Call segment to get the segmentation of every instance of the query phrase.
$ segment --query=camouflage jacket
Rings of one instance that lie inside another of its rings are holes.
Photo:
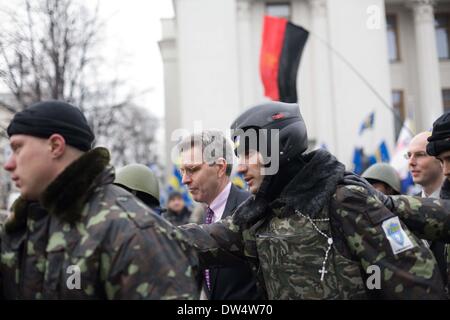
[[[285,187],[278,198],[267,206],[261,201],[250,199],[239,207],[232,217],[210,225],[189,225],[181,227],[199,251],[202,268],[232,264],[233,256],[245,257],[252,262],[260,282],[260,288],[266,291],[268,299],[359,299],[372,298],[395,299],[436,299],[445,298],[439,272],[431,252],[377,199],[369,195],[366,189],[356,186],[343,186],[339,184],[345,169],[329,152],[320,150],[309,154],[307,164]],[[368,278],[373,274],[379,274],[378,283]],[[365,286],[370,281],[372,290]]]
[[[405,196],[396,196],[390,197],[391,209],[402,219],[409,229],[420,237],[432,241],[442,241],[447,243],[446,247],[447,263],[447,290],[450,294],[450,204],[450,195],[450,182],[447,178],[442,187],[440,196],[441,200],[430,198],[425,198]]]
[[[405,223],[405,224],[419,236],[424,239],[433,241],[436,240],[450,243],[450,201],[444,200],[445,199],[450,199],[450,190],[446,190],[450,188],[450,184],[446,179],[441,191],[441,199],[415,197],[409,196],[390,196],[389,206]]]
[[[120,187],[113,185],[114,171],[109,165],[109,152],[103,148],[97,148],[86,153],[63,171],[48,187],[38,203],[32,203],[19,199],[15,204],[13,214],[5,223],[1,236],[1,292],[6,299],[198,299],[198,286],[193,276],[197,273],[196,257],[190,250],[179,231],[149,210],[142,202]]]

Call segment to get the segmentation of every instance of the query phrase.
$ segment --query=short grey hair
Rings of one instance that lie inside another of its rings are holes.
[[[220,158],[224,158],[227,164],[226,171],[226,175],[230,177],[233,166],[233,146],[230,139],[225,136],[224,133],[218,130],[205,130],[200,133],[195,133],[185,137],[178,143],[177,148],[180,153],[198,147],[202,149],[202,161],[212,165]]]

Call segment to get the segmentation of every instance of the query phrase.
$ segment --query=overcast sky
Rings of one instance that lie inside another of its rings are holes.
[[[104,42],[101,50],[108,66],[107,71],[112,73],[103,75],[105,78],[117,76],[118,79],[126,80],[127,87],[134,88],[138,93],[152,87],[151,92],[141,96],[135,100],[140,105],[146,107],[155,115],[160,118],[164,116],[164,99],[162,61],[158,45],[161,35],[161,18],[173,17],[172,0],[98,0],[100,5],[100,12],[102,20],[106,20],[106,28],[104,32]],[[0,0],[0,7],[6,7],[10,8],[16,6],[22,0]],[[96,1],[80,0],[85,2],[90,8],[95,6]],[[0,91],[6,91],[5,87],[0,84]]]
[[[116,72],[121,79],[128,79],[130,86],[140,91],[152,88],[151,92],[136,99],[138,104],[146,107],[159,118],[164,117],[164,96],[162,59],[159,49],[158,42],[161,38],[161,18],[173,17],[172,0],[99,0],[101,13],[107,20],[105,54],[111,66],[112,75]],[[164,131],[162,120],[156,134],[158,145],[158,152],[161,156],[160,161],[164,161]],[[120,68],[114,70],[116,58],[120,62]]]
[[[153,87],[153,91],[140,97],[137,102],[149,108],[158,117],[164,116],[164,101],[162,61],[158,45],[161,35],[161,18],[173,17],[172,0],[99,0],[102,14],[107,20],[106,39],[105,49],[111,50],[108,60],[114,66],[116,59],[125,61],[121,63],[122,68],[118,68],[121,78],[128,79],[130,85],[140,91]]]

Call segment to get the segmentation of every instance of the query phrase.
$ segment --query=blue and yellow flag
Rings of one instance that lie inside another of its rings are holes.
[[[180,171],[177,165],[174,164],[173,167],[172,175],[169,177],[168,182],[168,194],[169,194],[174,191],[180,192],[182,194],[184,202],[185,202],[186,206],[191,206],[193,202],[193,201],[186,186],[182,183],[182,176]]]
[[[373,128],[374,124],[374,120],[375,112],[371,112],[367,117],[362,123],[360,127],[359,134],[360,136],[364,131],[365,130],[371,128]]]
[[[182,182],[182,178],[181,173],[176,165],[174,165],[172,174],[169,179],[168,182],[169,184],[169,188],[171,188],[174,190],[179,191],[182,187],[183,186]]]
[[[241,189],[246,189],[247,187],[247,185],[244,179],[242,174],[236,172],[236,173],[232,175],[231,180],[232,183]]]
[[[363,137],[368,137],[365,135],[366,129],[373,129],[374,127],[375,112],[371,112],[362,122],[359,130],[359,141],[355,147],[353,157],[353,171],[357,174],[361,174],[369,167],[374,164],[378,162],[390,162],[390,156],[386,143],[383,139],[374,151],[374,145],[367,147],[367,140],[365,144],[364,141]]]
[[[389,152],[386,145],[385,141],[382,141],[378,147],[375,151],[373,155],[370,156],[371,160],[371,165],[378,162],[389,162],[390,160]]]

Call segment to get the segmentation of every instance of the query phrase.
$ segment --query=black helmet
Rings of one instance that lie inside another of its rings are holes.
[[[442,153],[446,151],[450,150],[450,110],[439,117],[433,124],[432,135],[427,139],[428,143],[426,149],[427,153],[431,156],[438,156]]]
[[[267,150],[270,150],[270,129],[279,129],[279,164],[282,165],[288,162],[298,155],[302,154],[308,148],[308,142],[306,126],[300,112],[298,104],[294,103],[272,102],[266,103],[254,106],[245,111],[234,120],[231,126],[232,132],[232,138],[235,142],[243,133],[249,129],[267,129],[267,135],[263,136],[266,140],[267,146]],[[262,141],[257,140],[257,150],[260,151]],[[257,138],[262,138],[259,134]],[[248,143],[243,144],[248,147]]]

